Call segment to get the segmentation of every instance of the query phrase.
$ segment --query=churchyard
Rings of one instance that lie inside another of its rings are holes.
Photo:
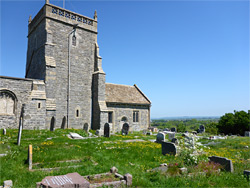
[[[93,133],[89,135],[85,130],[65,129],[56,129],[55,131],[43,130],[23,130],[22,133],[20,146],[17,145],[18,130],[14,129],[7,129],[5,136],[1,129],[0,154],[4,154],[0,157],[1,168],[0,185],[6,180],[13,180],[13,187],[36,187],[36,183],[41,181],[47,176],[57,176],[77,172],[82,176],[93,175],[107,172],[114,166],[118,169],[118,173],[123,175],[127,173],[131,174],[133,178],[132,187],[250,187],[249,180],[243,174],[243,170],[250,170],[250,141],[249,137],[232,136],[223,137],[212,137],[206,133],[198,134],[199,137],[188,141],[193,143],[193,148],[186,147],[187,139],[182,133],[176,133],[174,138],[177,138],[178,150],[177,154],[174,156],[170,154],[162,155],[162,145],[159,143],[155,143],[157,133],[149,134],[144,134],[141,132],[136,132],[126,135],[116,134],[109,137],[95,137]],[[223,169],[220,165],[208,162],[210,156],[215,156],[224,157],[232,161],[233,171],[229,172]],[[87,139],[71,139],[68,135],[70,132],[77,133]],[[32,167],[27,161],[29,145],[32,145]],[[116,177],[102,177],[104,181],[116,180]],[[165,141],[170,141],[168,136],[165,136]],[[88,179],[93,181],[93,177]]]

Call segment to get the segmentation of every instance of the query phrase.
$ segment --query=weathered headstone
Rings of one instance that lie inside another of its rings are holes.
[[[58,188],[62,188],[60,187],[67,188],[71,188],[75,187],[80,188],[88,188],[90,185],[90,183],[79,174],[75,172],[76,173],[70,173],[65,175],[55,176],[48,176],[44,178],[41,182],[37,183],[37,187],[41,187]]]
[[[6,135],[6,129],[3,129],[3,135]]]
[[[128,123],[124,123],[123,125],[122,132],[123,135],[128,135],[129,130],[129,126]]]
[[[200,125],[199,128],[199,133],[204,133],[205,131],[205,126],[204,125]]]
[[[169,129],[168,128],[164,128],[163,131],[169,131]]]
[[[174,137],[175,139],[175,133],[170,133],[168,134],[170,142]]]
[[[176,128],[174,126],[172,129],[171,127],[171,132],[176,132]]]
[[[164,155],[168,154],[173,155],[175,156],[177,152],[177,150],[175,144],[170,142],[162,142],[162,154]]]
[[[250,171],[248,170],[244,170],[243,175],[247,177],[247,180],[249,180],[250,176]]]
[[[124,180],[125,178],[126,184],[127,186],[131,186],[132,184],[132,175],[128,173],[124,175]]]
[[[13,184],[12,180],[7,180],[5,181],[4,182],[4,188],[10,188],[14,185]]]
[[[32,145],[29,145],[28,150],[28,158],[29,170],[32,170]]]
[[[89,128],[88,123],[85,123],[83,128],[84,130],[84,131],[88,132],[88,126]]]
[[[174,138],[170,141],[176,145],[178,145],[178,139],[176,138]]]
[[[250,137],[250,131],[245,131],[245,137]]]
[[[161,143],[165,141],[165,134],[163,132],[159,132],[156,137],[156,141],[157,143]]]
[[[107,123],[105,123],[104,128],[104,137],[110,137],[110,125]]]
[[[232,161],[226,158],[215,156],[211,156],[213,157],[207,157],[211,160],[209,161],[220,164],[226,171],[233,172],[233,165]]]
[[[113,167],[110,169],[110,173],[117,173],[118,171],[119,170],[115,167]]]

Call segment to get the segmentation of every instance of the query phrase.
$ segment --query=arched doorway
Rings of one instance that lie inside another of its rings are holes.
[[[104,128],[104,137],[110,137],[110,127],[109,123],[105,123]]]
[[[128,135],[129,129],[129,124],[128,123],[124,123],[122,129],[122,134],[127,135]]]
[[[50,131],[54,131],[55,127],[55,120],[54,115],[51,119],[50,127]]]
[[[64,116],[62,120],[61,129],[65,129],[66,123],[66,117]]]

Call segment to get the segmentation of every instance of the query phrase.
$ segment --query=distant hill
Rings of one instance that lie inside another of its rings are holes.
[[[176,117],[168,117],[156,118],[152,118],[152,120],[188,120],[192,119],[203,120],[216,120],[220,119],[220,116],[178,116]]]

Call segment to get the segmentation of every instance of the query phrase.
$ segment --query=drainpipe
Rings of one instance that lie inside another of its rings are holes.
[[[70,37],[72,34],[72,32],[74,37],[75,35],[76,28],[78,24],[76,24],[73,26],[73,30],[68,34],[68,81],[67,96],[67,128],[69,128],[69,115],[70,99],[70,46],[71,48],[70,42],[70,40],[71,42]]]

